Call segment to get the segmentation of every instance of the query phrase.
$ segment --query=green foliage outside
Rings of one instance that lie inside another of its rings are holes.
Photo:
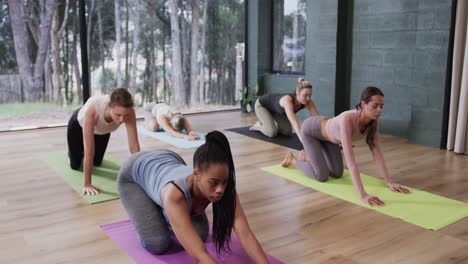
[[[0,118],[16,117],[32,113],[36,113],[45,112],[56,110],[59,108],[64,109],[68,109],[73,110],[79,106],[73,105],[69,105],[63,108],[57,104],[53,103],[13,103],[9,104],[0,104]]]

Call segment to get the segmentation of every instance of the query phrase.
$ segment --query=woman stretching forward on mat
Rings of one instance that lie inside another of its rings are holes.
[[[188,167],[179,155],[169,150],[157,150],[149,152],[141,152],[131,156],[121,167],[118,179],[118,190],[123,204],[134,226],[141,244],[146,250],[154,254],[163,254],[170,246],[172,230],[180,243],[191,257],[198,263],[216,263],[213,257],[209,255],[203,243],[207,238],[209,231],[209,226],[205,210],[208,205],[212,202],[213,218],[212,237],[218,253],[222,250],[229,250],[231,233],[233,228],[243,247],[252,260],[256,263],[268,263],[267,257],[259,243],[250,229],[236,191],[235,182],[235,171],[229,143],[225,135],[218,131],[214,131],[206,134],[206,142],[196,150],[193,159],[194,168]]]
[[[352,141],[366,137],[366,141],[378,166],[380,173],[383,177],[387,185],[392,191],[404,193],[409,193],[409,190],[392,182],[382,153],[378,128],[377,121],[382,111],[384,103],[384,95],[377,87],[368,87],[362,92],[360,104],[356,105],[356,110],[345,111],[336,117],[332,118],[327,118],[322,116],[310,117],[303,122],[301,131],[305,152],[301,151],[297,158],[292,153],[288,152],[282,163],[285,167],[293,164],[306,175],[312,177],[321,182],[327,181],[329,175],[336,178],[342,177],[343,171],[343,163],[339,143],[341,143],[348,168],[351,174],[353,182],[362,200],[371,205],[383,205],[384,203],[377,197],[367,194],[364,189],[361,179],[358,167],[356,163],[352,146]]]
[[[92,185],[92,170],[93,166],[100,166],[102,162],[107,147],[111,132],[115,131],[122,123],[125,123],[127,131],[129,149],[132,154],[140,151],[136,127],[136,118],[131,94],[124,88],[118,88],[111,91],[110,95],[94,96],[88,99],[84,106],[74,111],[68,123],[67,133],[68,149],[68,154],[70,161],[70,167],[74,170],[79,170],[84,159],[83,171],[84,175],[84,184],[83,195],[97,195],[100,191],[100,187]]]
[[[199,140],[200,138],[198,134],[192,129],[186,117],[185,117],[179,112],[174,112],[167,104],[161,103],[149,103],[145,108],[145,114],[144,119],[145,127],[149,130],[154,132],[162,129],[169,134],[174,137],[180,138],[184,138],[187,140]],[[186,130],[188,134],[181,133],[182,130]]]
[[[301,142],[303,142],[300,133],[301,129],[301,125],[296,115],[296,113],[304,108],[308,109],[312,116],[316,116],[319,114],[313,101],[311,98],[312,92],[312,87],[311,83],[303,78],[299,78],[295,92],[292,94],[268,94],[259,97],[255,103],[255,110],[258,120],[249,130],[258,131],[269,137],[275,137],[279,133],[283,135],[290,136],[292,133],[292,128],[293,126]]]

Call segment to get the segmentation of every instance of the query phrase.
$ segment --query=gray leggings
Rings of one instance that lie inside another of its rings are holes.
[[[141,245],[148,251],[154,254],[163,254],[169,247],[171,243],[171,234],[170,227],[163,214],[162,208],[150,199],[143,189],[133,180],[132,173],[132,166],[136,159],[146,152],[138,152],[132,156],[122,164],[117,181],[118,185],[118,190],[122,203],[128,214],[137,234]],[[206,241],[209,231],[209,226],[206,213],[192,216],[191,221],[196,231],[204,242]]]
[[[337,178],[341,177],[343,173],[343,163],[340,146],[336,144],[326,141],[323,136],[321,130],[321,122],[326,117],[320,116],[314,116],[308,118],[302,123],[301,132],[303,143],[307,156],[307,161],[301,161],[297,160],[296,167],[306,175],[312,177],[321,182],[327,181],[329,175],[330,176]]]
[[[286,115],[287,114],[274,114],[270,113],[268,109],[261,105],[258,99],[255,103],[255,112],[258,119],[262,125],[260,131],[265,135],[269,137],[274,137],[278,135],[278,133],[289,137],[292,133],[292,127],[290,122]]]

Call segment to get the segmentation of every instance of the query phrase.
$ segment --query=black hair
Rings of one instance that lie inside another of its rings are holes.
[[[204,170],[213,164],[227,164],[229,172],[226,187],[222,197],[220,200],[212,204],[213,216],[212,237],[218,254],[222,251],[230,251],[230,242],[231,234],[234,223],[236,204],[235,172],[231,149],[228,141],[225,135],[218,131],[212,131],[206,135],[206,143],[199,147],[195,152],[193,160],[194,169]]]

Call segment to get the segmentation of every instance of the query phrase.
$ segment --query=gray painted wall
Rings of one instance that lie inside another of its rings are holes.
[[[371,85],[381,88],[385,95],[385,107],[380,121],[380,127],[383,132],[407,138],[412,142],[439,147],[441,137],[446,68],[451,12],[451,0],[354,0],[353,53],[351,83],[351,105],[359,102],[360,93],[364,87]]]
[[[350,102],[352,106],[358,103],[360,93],[365,86],[372,85],[381,88],[385,94],[385,107],[380,122],[381,132],[407,138],[412,142],[435,147],[439,146],[441,138],[446,66],[450,24],[451,0],[354,0],[353,35],[351,86],[351,95]],[[313,98],[320,113],[329,116],[334,116],[335,103],[336,33],[338,0],[308,0],[307,5],[307,26],[305,78],[311,81],[314,87]],[[262,92],[292,92],[299,76],[270,74],[271,44],[271,17],[269,0],[249,0],[249,86],[258,83]],[[298,114],[302,120],[309,115],[305,110]]]
[[[314,0],[307,2],[307,25],[306,48],[306,55],[305,78],[311,81],[313,85],[313,99],[320,114],[327,116],[334,116],[335,106],[335,87],[336,65],[336,44],[337,16],[338,0]]]

